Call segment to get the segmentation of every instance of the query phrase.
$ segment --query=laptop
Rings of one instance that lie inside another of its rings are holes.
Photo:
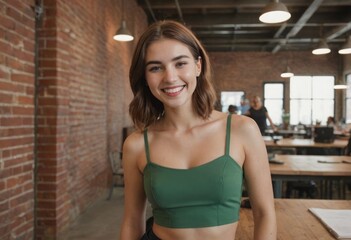
[[[315,127],[314,130],[314,142],[323,143],[330,143],[334,142],[335,137],[334,134],[334,129],[335,128],[326,126],[323,126],[319,127]]]

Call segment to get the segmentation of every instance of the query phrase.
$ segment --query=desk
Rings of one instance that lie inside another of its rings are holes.
[[[295,135],[305,136],[307,134],[306,130],[290,130],[280,129],[276,131],[274,131],[270,129],[268,130],[266,130],[265,133],[271,135],[279,135],[284,137],[291,136],[297,136]]]
[[[295,199],[275,199],[275,207],[276,211],[278,232],[277,237],[278,240],[296,240],[294,239],[303,240],[336,240],[327,230],[308,210],[308,208],[313,207],[341,209],[351,209],[351,200],[317,200]],[[252,213],[252,209],[240,209],[240,218],[235,240],[244,240],[253,239],[254,226]]]
[[[264,140],[267,147],[302,147],[323,148],[345,148],[347,145],[348,141],[338,139],[331,143],[320,143],[316,142],[315,143],[313,139],[283,139],[285,138],[278,140],[275,144],[271,137],[264,137]]]
[[[274,186],[274,194],[277,198],[281,197],[282,189],[282,181],[287,180],[285,181],[324,180],[332,180],[351,179],[351,163],[344,163],[341,161],[347,161],[351,162],[351,156],[328,156],[298,155],[276,155],[275,158],[277,160],[284,161],[284,164],[270,164],[270,169],[273,182]],[[317,161],[332,162],[330,163],[321,163]]]
[[[284,147],[293,148],[299,148],[303,149],[310,148],[334,149],[337,149],[339,154],[341,154],[343,149],[345,149],[348,143],[348,141],[346,140],[335,139],[334,142],[330,143],[320,143],[316,142],[315,143],[313,139],[281,139],[277,141],[275,144],[271,137],[264,137],[264,140],[267,148],[280,148]]]

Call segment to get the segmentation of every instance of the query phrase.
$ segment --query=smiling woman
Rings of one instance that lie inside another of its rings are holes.
[[[255,219],[254,237],[267,240],[276,238],[276,224],[270,173],[265,145],[258,128],[254,121],[244,116],[232,115],[214,110],[216,96],[212,82],[209,59],[205,50],[191,31],[181,24],[173,21],[162,21],[151,25],[141,37],[138,43],[134,54],[130,71],[130,83],[134,95],[129,111],[137,130],[126,139],[123,149],[123,161],[125,177],[125,209],[120,236],[121,240],[155,239],[210,240],[217,239],[226,240],[234,240],[238,224],[244,173]],[[153,218],[145,227],[146,199],[151,203]]]
[[[176,107],[185,103],[191,104],[191,98],[196,88],[197,82],[197,78],[201,71],[201,57],[194,59],[186,45],[183,44],[178,41],[169,39],[161,39],[161,40],[151,43],[148,48],[146,56],[146,70],[145,76],[150,90],[155,97],[161,102],[168,102],[170,106]]]
[[[141,37],[138,44],[135,51],[130,72],[130,77],[131,87],[135,97],[131,103],[130,113],[136,125],[140,128],[146,127],[157,119],[164,112],[164,108],[163,104],[151,94],[150,89],[144,86],[149,84],[146,80],[147,73],[157,72],[163,70],[167,66],[163,66],[161,60],[166,61],[162,55],[160,59],[151,59],[149,54],[155,54],[151,44],[158,41],[155,40],[166,39],[170,41],[177,41],[179,49],[187,50],[185,55],[178,53],[173,56],[170,60],[180,68],[183,64],[185,58],[188,63],[191,59],[193,63],[197,60],[197,68],[196,76],[202,81],[198,81],[193,98],[194,109],[201,117],[207,118],[216,99],[216,94],[211,81],[212,75],[208,55],[200,43],[195,37],[192,32],[180,24],[176,23],[171,28],[164,24],[161,30],[161,25],[155,24],[144,33]],[[159,53],[169,50],[166,43]],[[167,74],[171,74],[171,69],[168,68]],[[133,116],[140,116],[144,119],[135,118]],[[149,55],[148,59],[145,58],[148,53]],[[206,101],[206,105],[201,103]],[[148,44],[151,46],[147,48]]]

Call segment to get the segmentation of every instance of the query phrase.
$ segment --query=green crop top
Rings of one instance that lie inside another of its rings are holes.
[[[216,226],[232,223],[238,221],[242,189],[242,181],[243,177],[242,168],[232,158],[229,154],[230,140],[231,115],[228,115],[226,133],[225,150],[225,154],[205,164],[189,169],[176,169],[161,166],[150,161],[149,147],[147,134],[147,130],[144,131],[145,148],[147,160],[147,164],[144,170],[144,188],[148,199],[151,204],[155,223],[162,226],[172,228],[198,228]]]

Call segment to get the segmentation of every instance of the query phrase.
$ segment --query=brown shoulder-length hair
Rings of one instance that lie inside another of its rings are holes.
[[[131,87],[134,97],[129,106],[129,112],[135,126],[140,129],[144,129],[153,123],[163,114],[164,108],[163,104],[156,98],[152,94],[147,85],[145,75],[145,57],[148,46],[153,42],[163,38],[176,40],[184,44],[188,47],[194,58],[194,60],[201,58],[202,64],[201,72],[197,80],[197,85],[192,98],[194,112],[195,112],[204,119],[208,118],[212,111],[216,100],[216,93],[213,86],[211,68],[208,55],[200,42],[190,30],[182,24],[175,21],[167,20],[163,21],[159,21],[149,26],[147,30],[143,33],[138,42],[134,53],[129,74]]]

